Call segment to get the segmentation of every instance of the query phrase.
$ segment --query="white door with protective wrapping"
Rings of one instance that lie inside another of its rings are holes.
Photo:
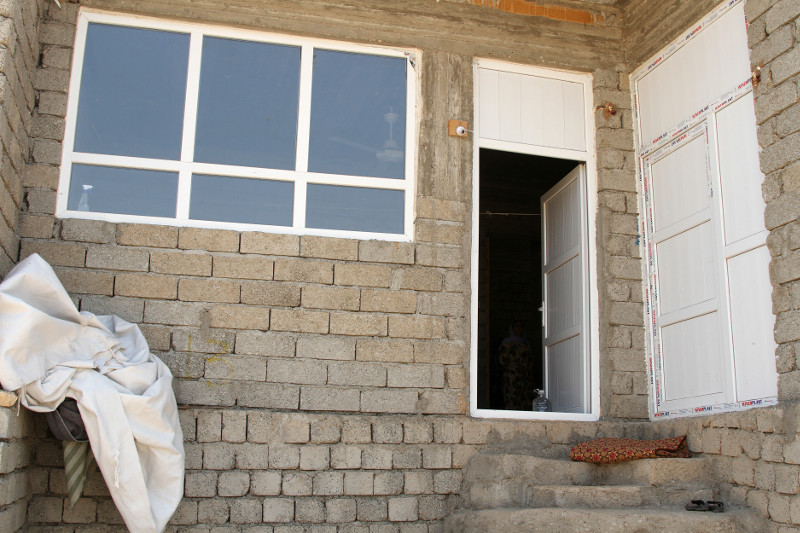
[[[588,273],[585,204],[585,165],[579,165],[543,196],[541,202],[542,223],[543,322],[543,338],[545,389],[554,411],[579,413],[588,411],[589,390],[588,367],[589,363],[586,335],[586,322],[588,306],[586,286]]]

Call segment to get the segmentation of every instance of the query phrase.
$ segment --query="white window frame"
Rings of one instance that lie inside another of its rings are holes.
[[[597,170],[595,150],[595,135],[593,78],[591,74],[540,67],[482,58],[477,58],[473,64],[474,103],[474,122],[472,196],[472,233],[470,263],[471,303],[470,379],[470,416],[475,418],[559,421],[597,421],[600,417],[599,352],[599,296],[597,280],[597,230],[595,218],[597,211]],[[590,409],[585,413],[545,412],[487,409],[478,407],[478,319],[480,194],[480,148],[486,148],[516,153],[573,160],[585,164],[586,182],[586,228],[588,241],[586,245],[588,268],[584,298],[587,330],[588,390]],[[497,70],[502,72],[515,73],[578,83],[583,86],[584,107],[585,150],[577,150],[482,138],[480,134],[480,94],[479,69]]]
[[[405,50],[283,35],[211,25],[115,14],[82,8],[78,18],[71,75],[56,211],[56,217],[91,219],[120,223],[137,223],[266,232],[399,241],[412,241],[413,234],[416,164],[416,140],[419,120],[417,110],[418,88],[416,66],[421,57],[420,50]],[[190,36],[189,62],[180,161],[74,152],[74,143],[78,104],[87,31],[90,22],[183,33]],[[301,47],[301,58],[295,171],[193,162],[202,40],[203,36],[210,36]],[[309,172],[307,168],[311,117],[311,91],[314,48],[407,59],[405,146],[405,178],[401,179],[340,175]],[[67,208],[72,163],[125,168],[178,172],[177,210],[175,218],[76,211]],[[265,179],[294,182],[293,223],[292,227],[188,219],[191,181],[193,173],[229,177]],[[311,228],[306,227],[306,191],[308,183],[404,191],[404,232],[399,234]]]

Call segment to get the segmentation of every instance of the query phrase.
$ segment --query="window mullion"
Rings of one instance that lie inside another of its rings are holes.
[[[189,218],[190,195],[191,191],[192,163],[194,154],[195,136],[199,91],[200,67],[201,67],[203,35],[201,31],[193,31],[191,34],[188,69],[182,141],[180,170],[179,174],[178,191],[177,220],[185,220]]]
[[[311,97],[314,47],[310,45],[302,45],[298,110],[298,124],[295,169],[299,175],[295,183],[293,214],[293,224],[295,228],[305,228],[305,223],[307,178],[309,149],[311,110]]]

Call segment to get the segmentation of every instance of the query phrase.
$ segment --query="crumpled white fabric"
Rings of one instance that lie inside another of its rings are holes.
[[[87,312],[79,312],[52,269],[40,256],[34,254],[15,266],[0,285],[0,384],[4,389],[16,391],[23,406],[38,412],[52,411],[67,397],[75,398],[86,427],[92,450],[114,501],[128,528],[134,533],[163,531],[182,498],[184,478],[184,459],[183,438],[169,369],[151,353],[139,327],[114,316],[96,316]]]

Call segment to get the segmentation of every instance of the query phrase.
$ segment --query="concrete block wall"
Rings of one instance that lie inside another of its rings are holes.
[[[0,280],[18,260],[20,234],[27,221],[19,212],[25,208],[27,199],[24,186],[30,139],[35,129],[32,118],[32,112],[36,104],[36,96],[33,78],[39,58],[39,20],[46,4],[45,0],[23,0],[14,2],[0,2]],[[8,533],[19,530],[25,523],[27,504],[29,500],[29,473],[32,426],[30,413],[24,412],[17,414],[15,395],[0,390],[0,533]]]
[[[613,417],[646,417],[640,274],[628,264],[637,260],[632,125],[619,11],[602,6],[603,22],[590,26],[538,17],[522,17],[466,4],[412,0],[393,10],[377,0],[358,0],[358,10],[327,0],[311,0],[293,8],[276,1],[215,3],[84,0],[82,6],[339,39],[420,48],[421,87],[415,237],[411,244],[60,219],[53,217],[77,5],[62,2],[63,10],[52,5],[41,25],[42,62],[36,72],[38,102],[34,122],[37,127],[25,180],[28,202],[22,215],[30,220],[21,233],[20,258],[36,252],[48,259],[82,311],[118,315],[140,325],[152,348],[173,370],[187,448],[186,496],[172,522],[177,526],[265,527],[264,531],[336,531],[435,531],[439,520],[460,503],[461,469],[471,455],[490,446],[521,445],[563,452],[569,443],[589,436],[629,434],[624,424],[547,424],[470,420],[467,415],[469,368],[469,272],[472,164],[472,142],[446,136],[447,119],[473,120],[472,58],[488,57],[594,73],[595,102],[612,102],[620,112],[610,118],[596,112],[600,196],[597,223],[600,272],[603,413]],[[58,445],[39,428],[34,471],[38,479],[28,513],[28,526],[121,524],[97,475],[75,509],[66,508]]]

